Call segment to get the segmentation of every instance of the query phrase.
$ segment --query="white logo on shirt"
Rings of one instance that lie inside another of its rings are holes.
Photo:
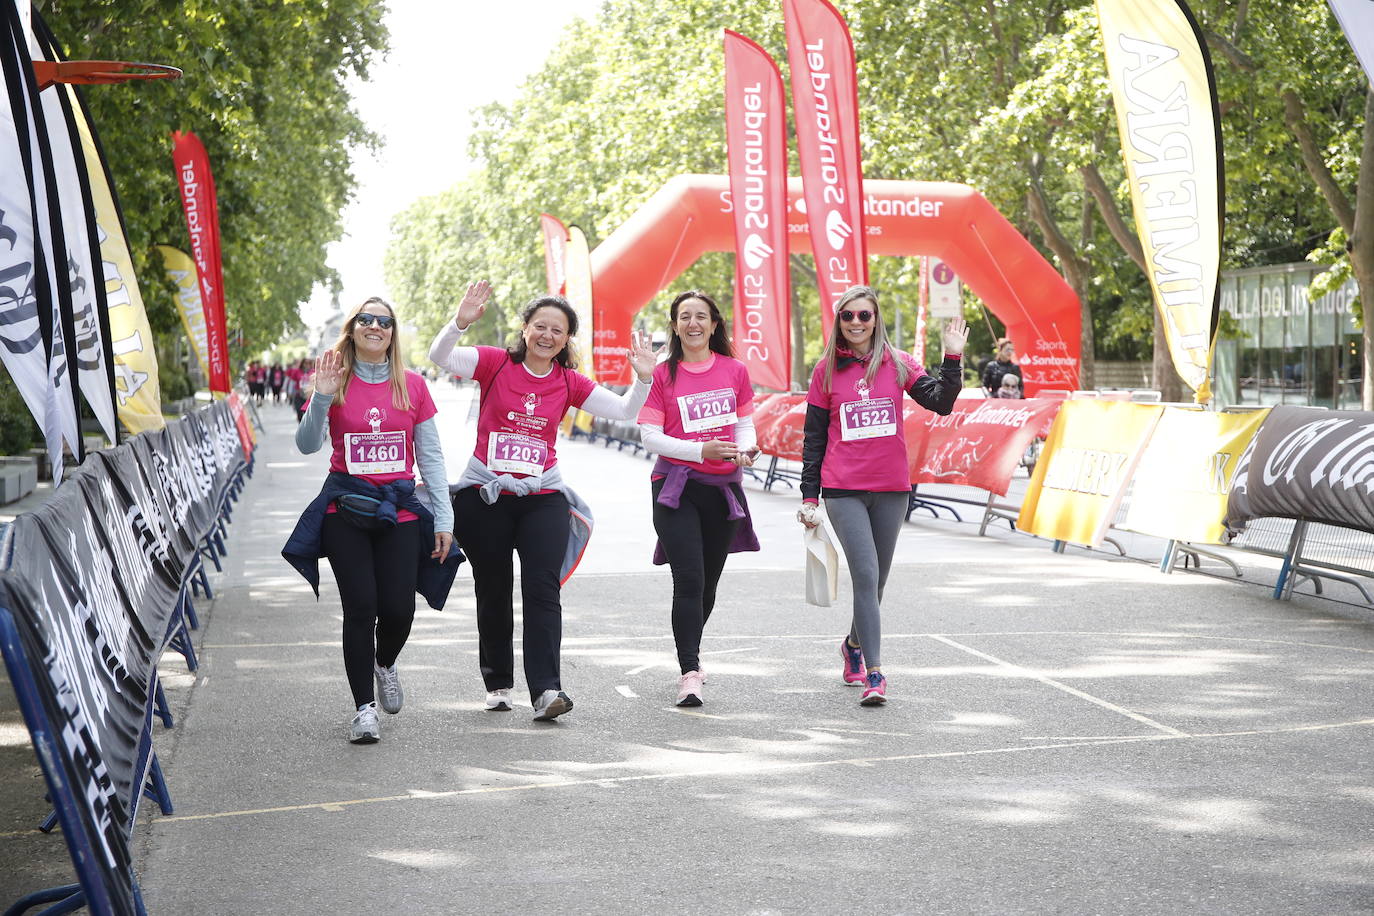
[[[366,412],[365,417],[366,421],[370,424],[372,433],[377,433],[381,432],[380,427],[386,417],[386,412],[376,407],[372,407]]]

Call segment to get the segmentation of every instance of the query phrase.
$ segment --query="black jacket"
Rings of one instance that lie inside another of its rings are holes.
[[[940,367],[938,376],[923,373],[912,380],[906,392],[917,404],[942,416],[949,415],[962,388],[962,363],[959,357],[946,356]],[[827,445],[831,410],[808,403],[804,429],[803,460],[800,488],[803,499],[817,499],[821,494],[821,469]],[[858,491],[827,488],[825,495],[829,497],[852,495]],[[851,357],[840,357],[836,364],[837,369],[842,369],[857,361]]]
[[[415,496],[415,482],[409,479],[397,480],[379,487],[369,482],[341,472],[329,472],[320,493],[304,510],[281,554],[311,585],[318,599],[319,591],[318,560],[325,555],[322,544],[322,529],[327,507],[342,494],[358,494],[382,499],[377,516],[386,524],[395,525],[397,510],[403,508],[415,514],[421,526],[420,549],[417,556],[416,592],[424,597],[431,608],[442,611],[459,566],[466,559],[455,542],[443,564],[430,556],[433,545],[433,513]]]

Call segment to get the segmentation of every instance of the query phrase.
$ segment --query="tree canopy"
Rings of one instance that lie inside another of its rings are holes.
[[[1085,304],[1085,356],[1148,360],[1152,351],[1153,310],[1136,240],[1093,4],[1060,0],[1030,5],[1003,0],[855,0],[838,4],[853,33],[857,59],[865,176],[966,182],[980,190],[1058,266]],[[760,42],[787,72],[781,5],[733,0],[607,0],[599,17],[576,23],[511,104],[480,108],[471,152],[478,170],[449,192],[419,201],[397,217],[386,263],[392,294],[418,317],[423,336],[451,314],[464,282],[488,276],[506,310],[476,332],[486,342],[504,338],[513,307],[544,288],[537,215],[544,210],[584,229],[593,248],[669,178],[680,173],[725,171],[721,28],[736,29]],[[1228,182],[1224,268],[1313,259],[1359,275],[1360,245],[1343,248],[1355,227],[1356,193],[1374,184],[1374,166],[1360,150],[1374,135],[1367,82],[1323,0],[1243,3],[1198,0],[1192,4],[1216,62]],[[917,281],[914,259],[874,258],[871,278],[890,303],[903,303],[910,329]],[[808,362],[820,349],[816,296],[808,257],[792,258]],[[707,255],[674,285],[711,289],[724,307],[731,300],[732,257]],[[974,305],[975,347],[988,348],[990,334]],[[650,328],[667,324],[657,304],[643,314]],[[1374,238],[1365,246],[1374,272]],[[1362,211],[1374,219],[1374,199]]]

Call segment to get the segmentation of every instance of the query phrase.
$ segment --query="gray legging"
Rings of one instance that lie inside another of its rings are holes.
[[[862,647],[866,667],[880,667],[880,648],[881,632],[879,607],[895,549],[896,541],[905,517],[909,499],[908,491],[868,493],[825,498],[825,507],[833,528],[846,556],[853,588],[853,615],[850,640]]]

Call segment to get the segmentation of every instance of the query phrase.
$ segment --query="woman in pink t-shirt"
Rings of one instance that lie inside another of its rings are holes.
[[[961,317],[949,320],[943,333],[945,356],[938,378],[927,374],[912,357],[889,344],[874,289],[855,285],[841,296],[831,334],[811,379],[807,398],[799,520],[807,529],[818,526],[817,497],[824,494],[827,514],[845,553],[852,580],[853,614],[850,633],[841,643],[844,684],[864,687],[860,703],[874,706],[886,701],[886,680],[881,670],[879,604],[909,500],[910,488],[902,408],[902,393],[941,416],[949,414],[962,387],[961,358],[969,330]]]
[[[454,493],[455,535],[471,564],[475,583],[479,638],[479,660],[487,692],[486,709],[510,711],[513,683],[513,552],[520,556],[522,594],[524,671],[536,720],[549,721],[571,710],[573,703],[561,684],[561,587],[572,535],[570,506],[579,502],[563,482],[556,454],[556,429],[570,406],[610,419],[631,420],[645,401],[654,364],[653,350],[636,334],[628,355],[637,381],[620,396],[576,372],[572,340],[578,329],[577,314],[563,296],[537,297],[524,308],[522,334],[514,347],[456,347],[457,338],[483,314],[491,286],[484,280],[469,285],[452,321],[446,322],[432,343],[429,356],[441,369],[478,382],[481,390],[476,449]]]
[[[718,581],[729,552],[758,549],[740,482],[743,468],[751,466],[758,452],[752,418],[753,392],[746,366],[734,358],[722,317],[713,298],[693,289],[676,295],[670,306],[670,336],[667,359],[655,368],[650,393],[638,416],[644,447],[659,456],[651,474],[653,524],[659,540],[653,562],[670,564],[673,582],[672,625],[680,668],[677,706],[702,706],[704,677],[699,656],[702,633],[714,607]]]

